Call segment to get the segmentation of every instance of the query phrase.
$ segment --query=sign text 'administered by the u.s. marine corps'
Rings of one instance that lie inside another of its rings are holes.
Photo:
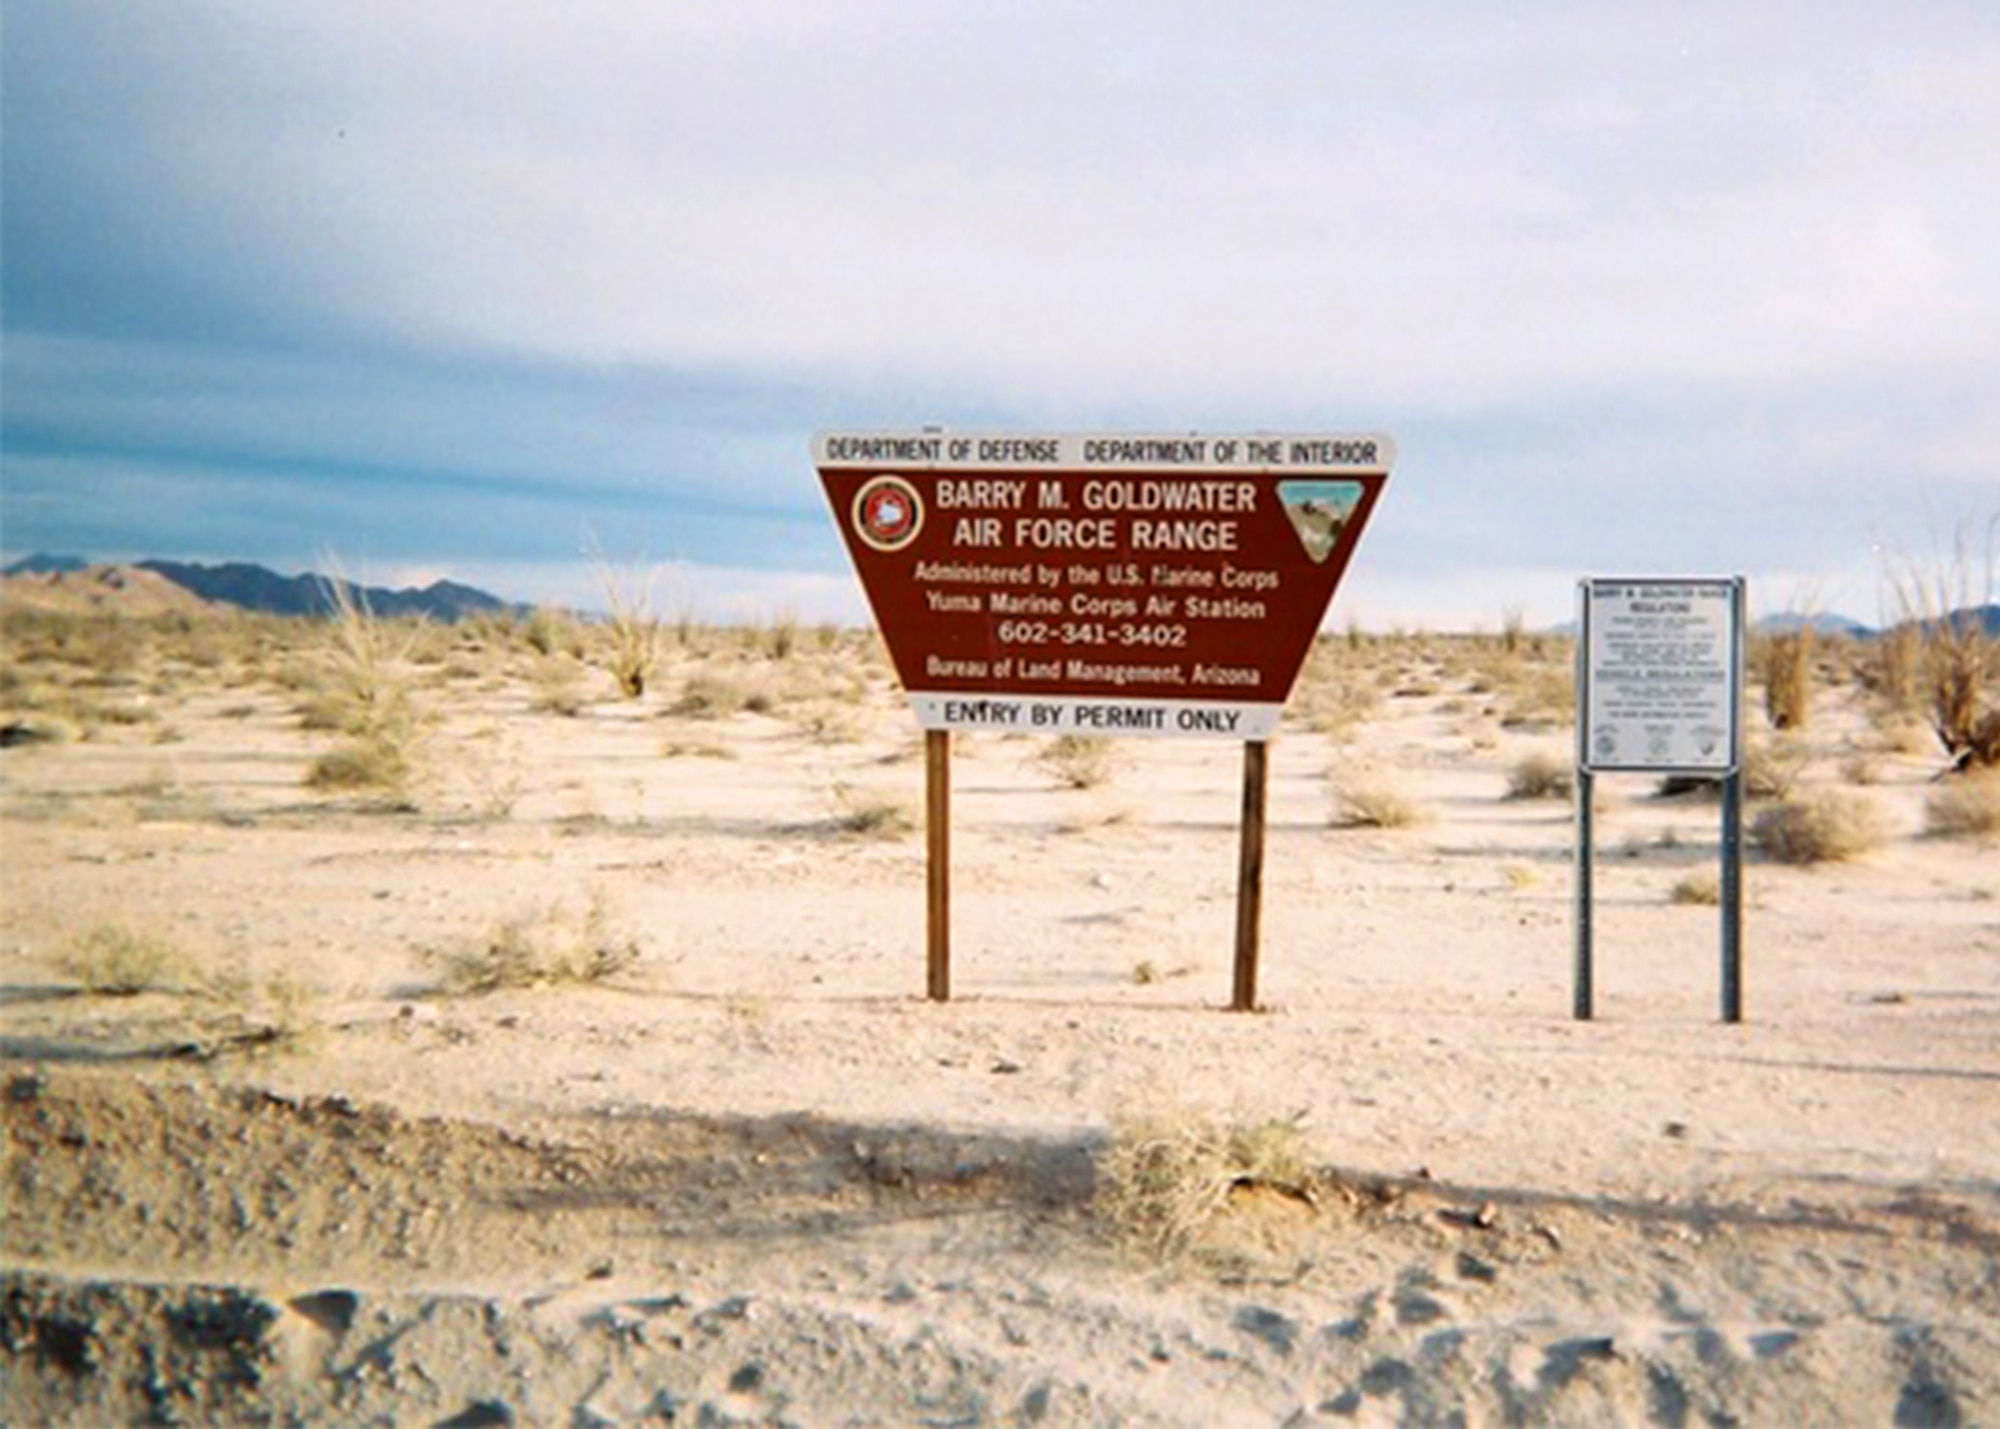
[[[904,685],[924,727],[1267,738],[1387,476],[1394,451],[1386,438],[1367,435],[995,435],[909,432],[822,434],[814,451],[823,483]]]

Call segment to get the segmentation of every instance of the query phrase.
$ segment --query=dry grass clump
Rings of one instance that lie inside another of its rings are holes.
[[[2000,516],[1988,523],[1984,572],[1977,570],[1965,532],[1960,532],[1952,554],[1927,575],[1910,572],[1897,582],[1897,596],[1915,640],[1915,701],[1957,771],[2000,767],[2000,638],[1988,626],[1984,613],[1993,599],[1995,580],[1993,537]]]
[[[1065,733],[1050,740],[1038,754],[1036,761],[1065,787],[1078,790],[1097,788],[1109,783],[1115,771],[1115,756],[1112,742],[1102,737]]]
[[[1333,773],[1330,777],[1332,805],[1330,821],[1333,826],[1343,828],[1405,829],[1427,822],[1429,814],[1416,800],[1392,783],[1386,775],[1366,770]]]
[[[1535,751],[1524,756],[1514,764],[1508,775],[1506,798],[1513,800],[1569,800],[1575,795],[1575,772],[1572,759],[1544,751]]]
[[[1990,839],[2000,836],[2000,770],[1987,770],[1943,783],[1927,799],[1925,807],[1925,832],[1936,837]]]
[[[844,782],[834,784],[831,793],[834,810],[832,822],[836,831],[851,836],[890,839],[907,835],[918,827],[918,818],[911,804],[904,798],[874,791],[864,791]]]
[[[429,731],[429,718],[416,699],[413,683],[405,668],[422,626],[420,622],[397,629],[373,614],[359,590],[343,579],[326,583],[333,614],[316,694],[301,714],[308,726],[337,729],[344,737],[341,743],[313,763],[305,781],[312,788],[333,791],[379,791],[406,801],[419,774],[419,751]]]
[[[1761,811],[1752,823],[1751,840],[1778,862],[1800,865],[1847,861],[1879,848],[1888,840],[1888,830],[1878,804],[1866,794],[1831,789],[1771,806]]]
[[[633,700],[641,697],[658,665],[661,640],[661,621],[652,609],[651,578],[621,575],[598,553],[599,570],[609,614],[599,632],[598,655],[624,695]]]
[[[668,714],[699,719],[719,719],[738,712],[769,713],[774,703],[768,690],[742,677],[721,671],[702,671],[689,678],[679,699],[670,706]]]
[[[586,648],[582,627],[574,616],[567,611],[544,606],[536,606],[521,623],[520,632],[521,638],[533,652],[545,658],[566,656],[577,659],[583,658]]]
[[[1801,625],[1798,629],[1759,637],[1752,641],[1752,662],[1763,678],[1766,714],[1773,730],[1801,732],[1809,727],[1814,663],[1814,633],[1810,626]]]
[[[533,691],[529,707],[536,711],[572,718],[580,716],[587,704],[582,682],[582,667],[573,659],[559,653],[540,655],[534,663],[532,677]]]
[[[1775,739],[1767,743],[1752,743],[1744,750],[1742,772],[1744,792],[1751,799],[1782,800],[1790,797],[1811,761],[1810,748],[1801,740]]]
[[[1721,877],[1714,869],[1699,869],[1684,875],[1672,887],[1669,896],[1673,905],[1717,907],[1721,901]]]
[[[464,947],[430,951],[426,957],[439,968],[438,993],[454,996],[474,996],[509,990],[608,983],[631,972],[643,955],[636,939],[613,931],[603,900],[593,897],[580,920],[558,904],[539,912],[502,921],[483,937]]]
[[[197,984],[193,962],[183,948],[161,936],[113,924],[101,924],[75,937],[56,960],[57,970],[89,995],[128,997],[148,992],[187,992]]]
[[[1206,1227],[1226,1210],[1233,1195],[1246,1188],[1269,1188],[1313,1202],[1316,1180],[1299,1115],[1228,1122],[1186,1111],[1168,1110],[1126,1115],[1113,1123],[1109,1143],[1098,1160],[1094,1211],[1117,1239],[1165,1259],[1196,1247]]]

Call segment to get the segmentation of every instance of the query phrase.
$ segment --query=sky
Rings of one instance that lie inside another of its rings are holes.
[[[1890,576],[1993,534],[2000,507],[2000,7],[1986,0],[1392,4],[1309,0],[423,0],[9,0],[0,21],[0,553],[257,561],[287,572],[335,565],[376,585],[461,579],[511,599],[602,606],[605,573],[647,579],[664,614],[861,621],[866,610],[809,459],[815,430],[936,425],[985,431],[1387,431],[1401,456],[1328,621],[1379,628],[1487,628],[1567,619],[1582,575],[1746,574],[1754,607],[1891,617]]]

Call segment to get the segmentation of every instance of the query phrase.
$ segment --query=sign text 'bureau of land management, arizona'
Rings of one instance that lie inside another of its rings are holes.
[[[1386,436],[1367,434],[1025,435],[927,431],[822,433],[813,444],[816,467],[894,663],[922,727],[1067,733],[1203,735],[1253,741],[1268,739],[1388,476],[1395,450]]]

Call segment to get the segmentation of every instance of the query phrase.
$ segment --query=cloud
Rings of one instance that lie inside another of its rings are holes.
[[[222,3],[118,8],[17,0],[4,47],[4,496],[12,528],[112,532],[112,513],[75,509],[137,483],[217,514],[179,535],[218,542],[315,523],[408,561],[558,561],[587,521],[652,552],[729,569],[841,568],[803,453],[808,432],[827,425],[1391,427],[1406,458],[1372,539],[1440,582],[1480,565],[1532,573],[1597,560],[1792,567],[1910,525],[1892,491],[1916,483],[1944,510],[1977,510],[2000,481],[1992,391],[2000,372],[2000,17],[1983,5],[1685,5],[1377,8],[1299,3],[908,4],[774,0],[707,6]]]

